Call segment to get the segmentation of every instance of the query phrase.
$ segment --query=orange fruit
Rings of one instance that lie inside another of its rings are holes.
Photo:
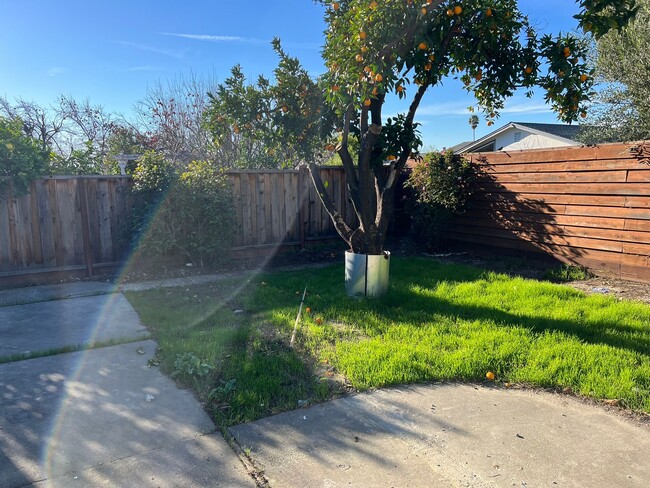
[[[436,55],[432,54],[428,56],[428,58],[430,61],[434,61],[435,60],[435,56]]]
[[[357,54],[355,58],[356,61],[359,62],[363,62],[363,56],[361,54]]]
[[[317,317],[315,320],[316,324],[321,325],[323,321],[322,320],[320,317]]]
[[[367,46],[362,46],[361,48],[361,52],[364,53],[366,53],[368,50]]]
[[[424,69],[427,71],[431,70],[432,66],[432,64],[430,63],[428,63],[424,65]]]
[[[372,94],[376,96],[377,94],[378,96],[378,90],[376,86],[374,89],[373,87]]]
[[[239,127],[236,125],[234,125],[233,128],[233,132],[236,134],[238,134],[240,131]]]
[[[340,6],[338,2],[333,2],[332,7],[335,11],[338,10],[339,10]]]
[[[333,85],[331,89],[331,90],[335,92],[339,91],[339,86],[337,85]]]
[[[426,7],[422,7],[421,9],[421,13],[422,15],[426,15],[427,13],[427,9]]]
[[[454,13],[453,9],[447,9],[446,13],[447,15],[447,16],[451,17],[455,14]]]
[[[364,106],[369,107],[371,105],[371,101],[370,99],[366,99],[365,101],[364,99],[364,103],[363,101]]]
[[[375,77],[375,81],[378,83],[382,82],[383,78],[384,77],[380,74],[377,74]]]
[[[583,112],[579,115],[583,118],[586,118],[587,117],[587,113],[585,112]]]
[[[585,74],[584,74],[580,76],[580,81],[582,82],[586,82],[588,80],[588,76]]]
[[[363,40],[366,39],[367,35],[365,31],[360,31],[359,36],[359,38]]]
[[[533,70],[532,67],[528,66],[526,66],[525,70],[524,70],[526,74],[531,74]]]
[[[419,49],[422,50],[426,50],[428,47],[426,43],[425,42],[421,42],[418,46]]]
[[[495,377],[495,374],[493,372],[489,371],[486,374],[486,378],[490,381],[494,381]]]
[[[463,11],[461,6],[459,5],[458,5],[454,7],[454,14],[457,15],[461,15],[462,11]]]
[[[404,91],[404,87],[401,85],[397,85],[396,90],[396,91],[400,93]]]
[[[475,76],[476,81],[480,81],[482,78],[482,72],[480,71],[478,71]]]
[[[394,155],[388,155],[386,159],[390,161],[396,160],[398,158]]]
[[[288,108],[286,105],[284,105],[281,107],[281,111],[284,113],[287,113],[289,109]]]
[[[327,144],[325,147],[326,150],[329,151],[333,151],[335,150],[335,146],[332,144]]]
[[[492,17],[493,13],[492,14],[492,9],[488,7],[486,11],[486,16],[488,17]]]
[[[307,314],[311,313],[311,309],[310,307],[306,307],[305,310],[305,311]]]
[[[488,121],[487,124],[487,126],[491,126],[495,123],[492,121]]]
[[[569,57],[571,55],[571,51],[569,47],[565,47],[563,50],[563,53],[565,57]]]
[[[374,0],[370,3],[370,6],[369,4],[370,9],[376,9],[378,5],[376,1]]]

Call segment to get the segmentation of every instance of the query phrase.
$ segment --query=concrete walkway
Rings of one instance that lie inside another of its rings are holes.
[[[635,423],[573,398],[548,393],[465,385],[446,384],[395,388],[356,395],[230,428],[231,432],[274,487],[519,487],[645,487],[650,486],[650,424]]]
[[[107,287],[76,284],[0,291],[0,303],[38,302],[0,307],[0,358],[27,352],[40,352],[110,340],[136,341],[114,346],[0,364],[0,488],[11,488],[32,485],[43,487],[173,487],[211,487],[215,486],[254,487],[255,483],[244,466],[190,392],[179,389],[174,382],[146,363],[154,355],[157,345],[150,340],[136,313],[121,294],[113,294]]]

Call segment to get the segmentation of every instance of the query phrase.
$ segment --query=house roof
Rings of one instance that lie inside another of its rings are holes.
[[[558,124],[538,123],[529,123],[513,122],[513,124],[520,126],[525,127],[549,134],[555,135],[566,139],[573,140],[579,134],[582,129],[579,125]]]
[[[466,147],[473,144],[475,142],[473,141],[465,141],[463,142],[455,145],[447,149],[455,153],[459,153]]]
[[[540,123],[534,123],[510,122],[481,138],[461,148],[456,152],[470,152],[488,143],[488,142],[507,130],[513,128],[547,136],[562,142],[570,144],[579,144],[573,138],[577,136],[581,129],[579,125],[554,124]]]

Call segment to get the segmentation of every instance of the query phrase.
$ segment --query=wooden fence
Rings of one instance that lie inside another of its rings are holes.
[[[110,176],[88,177],[53,177],[32,182],[28,194],[14,198],[10,195],[0,199],[0,277],[22,274],[56,271],[86,270],[87,274],[92,274],[93,268],[114,265],[123,259],[127,244],[122,234],[130,212],[130,178]]]
[[[28,195],[0,199],[0,278],[57,271],[83,271],[90,276],[96,268],[118,265],[127,258],[128,242],[126,226],[133,203],[130,193],[130,177],[98,176],[79,177],[53,177],[32,182]],[[236,251],[259,252],[259,248],[290,244],[304,246],[306,242],[336,236],[335,229],[314,188],[307,169],[293,171],[235,171],[227,173],[232,186],[238,223],[235,241]],[[354,214],[345,196],[345,175],[342,167],[326,167],[321,170],[321,175],[341,213],[353,219]]]
[[[232,185],[235,206],[239,223],[235,246],[242,248],[248,248],[256,246],[270,246],[280,244],[299,244],[304,246],[306,241],[336,236],[336,230],[313,185],[307,167],[294,171],[232,171],[227,173]],[[353,223],[354,212],[346,196],[345,175],[343,167],[322,167],[321,177],[325,183],[338,209],[346,218],[349,223]]]
[[[604,272],[633,280],[650,281],[650,165],[648,160],[630,153],[631,144],[609,144],[596,147],[588,147],[475,154],[470,155],[479,172],[479,180],[467,213],[456,220],[451,229],[450,237],[456,240],[477,244],[549,253],[562,261],[586,266],[598,272]]]

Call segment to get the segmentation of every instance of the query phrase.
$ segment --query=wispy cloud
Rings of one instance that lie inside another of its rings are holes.
[[[65,72],[65,69],[62,67],[52,67],[47,70],[47,76],[50,77],[54,77],[59,75]]]
[[[237,36],[217,35],[201,34],[179,33],[162,32],[161,34],[163,35],[195,40],[215,42],[238,43],[260,44],[264,43],[265,45],[271,41],[255,38]]]
[[[270,45],[272,41],[269,39],[262,39],[249,37],[225,35],[200,34],[184,33],[180,33],[160,32],[161,35],[169,36],[187,39],[219,43],[259,44]],[[299,49],[308,49],[313,50],[320,49],[320,45],[313,43],[291,42],[282,42],[284,47]]]
[[[171,57],[180,58],[184,57],[185,51],[172,49],[161,48],[153,46],[126,41],[115,41],[120,45],[125,48],[130,48],[142,51],[151,52]]]

